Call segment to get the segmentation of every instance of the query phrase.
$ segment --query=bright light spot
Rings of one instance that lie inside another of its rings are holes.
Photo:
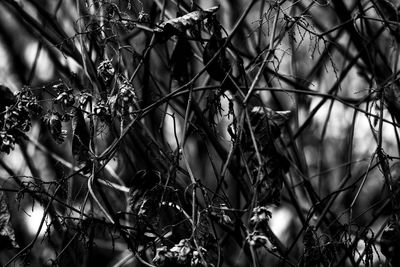
[[[10,59],[11,61],[10,56],[7,52],[7,51],[0,42],[0,58],[3,60],[0,60],[0,84],[9,87],[13,92],[18,90],[19,84],[18,78],[17,78],[16,74],[12,72],[11,68]]]
[[[182,129],[180,121],[180,117],[169,107],[167,109],[167,113],[164,120],[164,135],[166,140],[170,146],[172,150],[176,149],[178,145],[177,146],[176,138],[180,143],[182,132],[181,134]],[[174,115],[175,119],[173,117]]]
[[[278,208],[277,208],[272,211],[272,217],[270,221],[269,220],[269,225],[271,229],[278,238],[283,241],[287,240],[289,236],[289,232],[288,230],[293,222],[293,215],[289,208],[283,206]]]
[[[68,56],[65,60],[66,64],[71,72],[76,73],[77,73],[82,70],[77,62],[73,59],[69,57]]]
[[[325,132],[326,137],[333,138],[340,138],[344,137],[347,132],[348,127],[352,121],[353,111],[352,109],[345,108],[342,104],[335,102],[331,110],[330,111],[331,102],[327,101],[319,108],[318,112],[314,115],[314,120],[320,130],[322,130],[328,118],[329,120],[328,127],[326,133]],[[312,98],[311,103],[310,110],[312,110],[320,103],[321,99],[319,98]],[[330,116],[328,117],[329,112],[331,112]]]
[[[39,229],[42,219],[43,219],[44,211],[43,207],[38,204],[35,204],[32,210],[29,206],[25,211],[24,216],[24,221],[26,228],[27,232],[31,235],[36,235]],[[49,221],[49,216],[47,215],[44,222],[39,234],[39,237],[43,237],[47,229]]]
[[[54,67],[52,62],[50,59],[48,54],[44,48],[41,48],[39,56],[36,65],[36,69],[35,73],[38,78],[42,80],[50,80],[53,76],[54,71]],[[24,52],[24,56],[27,63],[30,68],[33,64],[35,60],[36,55],[38,51],[38,44],[36,43],[29,43],[26,47]]]
[[[367,261],[366,263],[367,257],[366,244],[364,240],[359,240],[357,244],[357,251],[358,252],[354,253],[354,258],[357,263],[359,261],[361,256],[362,256],[362,258],[359,266],[369,266],[370,263],[367,265]],[[377,252],[381,251],[380,250],[380,245],[378,244],[374,244],[374,247],[371,247],[370,253],[372,253],[372,266],[375,266],[380,262],[379,259],[385,256],[379,254],[379,258]]]

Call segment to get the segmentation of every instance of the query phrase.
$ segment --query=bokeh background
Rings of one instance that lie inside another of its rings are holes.
[[[11,149],[0,154],[0,173],[3,202],[7,203],[12,228],[19,248],[0,248],[0,263],[15,266],[31,265],[92,266],[145,266],[129,249],[118,229],[108,225],[103,211],[107,198],[115,214],[132,209],[132,181],[140,170],[158,170],[161,174],[160,183],[195,194],[184,209],[195,219],[191,205],[196,201],[199,214],[208,214],[209,230],[217,238],[219,259],[212,264],[223,266],[377,266],[386,262],[397,263],[395,254],[385,254],[386,247],[398,252],[398,212],[399,146],[398,121],[400,114],[398,73],[399,61],[399,1],[239,1],[141,1],[3,0],[0,4],[0,80],[3,94],[29,91],[28,97],[43,109],[39,114],[30,115],[30,127]],[[262,165],[248,127],[248,112],[259,106],[265,108],[268,124],[259,130],[252,124],[262,156]],[[218,53],[219,48],[224,51],[229,75],[219,80],[216,74],[225,62],[204,69],[204,53]],[[266,207],[271,213],[266,232],[262,234],[251,225],[252,209],[258,206]],[[209,10],[216,5],[219,9],[213,12],[217,25],[197,17],[170,22],[196,10]],[[266,243],[247,246],[237,242],[235,235],[223,227],[232,225],[240,234],[242,242],[251,244],[251,232],[266,236]],[[102,168],[95,176],[103,182],[90,192],[91,169],[96,155]],[[7,134],[5,114],[9,105],[2,100],[2,134]],[[154,247],[141,255],[151,265],[157,251]],[[78,127],[88,128],[90,141],[84,142]],[[76,151],[76,136],[90,148]],[[136,222],[127,215],[120,223],[134,227]],[[213,36],[222,39],[213,49],[208,44]],[[75,107],[82,109],[83,122],[72,118],[78,118]],[[278,129],[278,135],[271,139],[271,124]],[[385,231],[394,236],[394,240],[381,239]],[[212,215],[221,221],[214,230]],[[250,101],[244,105],[244,97],[251,90]],[[166,31],[168,24],[179,33]],[[137,113],[143,117],[133,126]],[[235,85],[225,82],[233,77]],[[83,165],[90,169],[78,172]],[[261,168],[267,173],[261,179]],[[162,32],[162,37],[156,36],[157,30]],[[73,108],[65,101],[71,99]],[[208,191],[208,199],[201,191]]]

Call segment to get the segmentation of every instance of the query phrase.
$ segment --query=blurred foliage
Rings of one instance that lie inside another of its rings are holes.
[[[2,0],[0,4],[0,143],[0,266],[229,266],[398,266],[400,253],[399,190],[400,113],[399,52],[400,37],[399,2],[392,0],[272,1],[96,0]]]

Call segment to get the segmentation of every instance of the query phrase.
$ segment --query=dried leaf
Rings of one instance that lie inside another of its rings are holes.
[[[73,136],[72,145],[72,152],[76,159],[78,163],[82,163],[86,162],[89,158],[89,146],[90,138],[82,112],[80,109],[76,108],[73,112],[72,125],[72,132]]]
[[[107,82],[112,79],[115,73],[115,70],[110,60],[105,60],[101,62],[97,68],[97,74],[102,78],[104,82]]]
[[[133,178],[127,185],[130,189],[129,194],[129,204],[132,211],[136,214],[146,217],[153,217],[151,215],[155,212],[158,206],[158,200],[161,196],[160,188],[156,186],[160,182],[161,176],[160,172],[153,170],[139,170]]]
[[[186,83],[189,79],[189,68],[188,68],[192,54],[191,48],[189,42],[186,38],[180,37],[179,37],[176,44],[173,52],[171,57],[172,67],[173,72],[172,74],[174,79],[178,81],[182,84]]]
[[[57,112],[51,112],[47,114],[46,114],[44,118],[44,120],[46,124],[49,129],[52,136],[55,141],[60,144],[60,143],[64,142],[64,140],[66,133],[62,128],[62,116]]]
[[[381,252],[392,265],[393,266],[399,266],[400,262],[400,225],[398,220],[396,216],[392,216],[389,221],[382,234],[380,243],[381,245]]]
[[[161,232],[159,222],[160,224],[160,211],[159,206],[162,195],[163,187],[157,186],[161,178],[159,171],[149,170],[139,170],[127,186],[130,187],[129,194],[129,209],[135,214],[134,223],[137,227],[135,235],[133,234],[135,240],[154,239],[149,237],[146,233],[156,233]]]
[[[319,243],[317,238],[316,237],[315,230],[313,226],[308,226],[306,230],[305,231],[303,239],[304,251],[304,266],[318,266],[321,261],[321,253],[319,249]]]
[[[192,246],[190,244],[189,240],[185,239],[181,239],[179,243],[174,245],[175,246],[170,249],[170,251],[176,260],[178,264],[186,264],[190,262],[190,258],[192,250]]]
[[[207,71],[211,78],[217,81],[221,82],[227,80],[227,76],[229,75],[231,69],[229,60],[227,59],[225,49],[223,46],[225,42],[225,39],[212,35],[210,39],[206,45],[203,52],[203,64],[206,65],[208,64]],[[209,63],[215,55],[215,54],[219,52],[218,56],[210,63]]]
[[[397,1],[385,0],[380,0],[382,1],[377,1],[376,3],[381,10],[381,11],[385,16],[386,19],[394,21],[398,21],[399,17],[397,9],[396,4]],[[394,26],[392,25],[391,25],[392,27]]]
[[[166,37],[170,37],[174,35],[178,35],[182,34],[185,30],[195,26],[198,23],[202,21],[213,14],[220,8],[217,6],[206,10],[202,10],[191,12],[187,14],[177,18],[171,19],[162,23],[156,31],[162,33]]]
[[[291,111],[275,111],[267,107],[255,106],[251,111],[252,114],[257,114],[262,116],[265,115],[269,118],[268,119],[278,126],[280,126],[287,122],[290,119],[291,115]]]
[[[153,262],[158,266],[165,266],[171,262],[170,258],[172,258],[172,253],[168,250],[167,246],[163,246],[156,249],[156,254],[154,258],[153,257]]]
[[[253,178],[256,183],[256,193],[258,205],[268,205],[272,204],[279,205],[283,184],[283,174],[287,172],[290,167],[290,163],[283,152],[284,150],[276,140],[281,134],[280,128],[289,118],[290,111],[274,111],[268,108],[262,107],[254,107],[251,112],[251,130],[256,142],[261,158],[261,162],[256,159],[254,153],[254,143],[250,133],[246,133],[246,137],[243,146],[244,150],[249,157],[246,161],[252,163],[249,165],[252,170]]]
[[[397,84],[393,84],[393,85],[386,87],[384,91],[384,95],[385,105],[390,113],[390,114],[394,116],[397,122],[400,122],[400,101],[398,101],[400,98],[400,89],[398,85]]]
[[[161,174],[159,171],[153,170],[139,170],[135,175],[131,181],[129,181],[128,186],[131,187],[136,190],[147,190],[151,189],[160,182],[161,178]]]
[[[12,92],[8,87],[1,85],[0,86],[0,96],[1,94],[0,101],[0,112],[2,112],[5,110],[6,106],[8,106],[12,105],[16,103],[16,98]]]
[[[264,222],[268,222],[271,217],[272,217],[272,213],[265,207],[261,206],[258,206],[253,209],[251,218],[249,220],[251,225],[256,225]]]
[[[0,251],[6,249],[20,248],[19,247],[17,243],[16,243],[14,231],[10,223],[10,214],[7,205],[5,197],[3,191],[0,191]]]
[[[107,101],[109,105],[111,114],[113,115],[111,116],[115,116],[117,115],[118,107],[117,103],[118,97],[118,95],[114,95],[107,98],[109,99]]]

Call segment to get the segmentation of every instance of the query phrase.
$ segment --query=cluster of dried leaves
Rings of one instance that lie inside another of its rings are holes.
[[[194,1],[69,1],[43,5],[34,0],[26,1],[28,7],[11,0],[5,0],[0,6],[15,17],[15,23],[40,44],[28,79],[20,78],[25,87],[14,93],[6,86],[0,86],[0,135],[1,165],[12,179],[6,181],[0,192],[0,252],[13,248],[15,253],[4,262],[8,266],[22,257],[29,258],[29,251],[38,245],[38,233],[30,243],[18,245],[11,223],[6,198],[16,192],[20,201],[26,194],[46,208],[43,217],[49,215],[51,221],[46,234],[44,247],[53,252],[46,264],[88,266],[99,264],[96,258],[103,253],[95,246],[102,241],[116,253],[106,259],[111,267],[126,264],[152,266],[261,266],[267,262],[295,266],[373,265],[383,258],[394,266],[399,264],[398,174],[389,162],[396,157],[385,152],[383,123],[397,126],[399,116],[397,62],[386,56],[384,40],[391,40],[397,50],[399,26],[396,2],[355,1],[348,5],[338,0],[322,4],[317,1],[240,1],[204,9]],[[353,146],[355,126],[359,113],[366,116],[376,145],[368,166],[356,167]],[[331,144],[327,134],[333,107],[338,102],[353,112],[353,119],[346,129],[347,137],[340,140],[349,144],[339,156],[338,147]],[[380,168],[385,181],[381,186],[386,198],[353,216],[353,212],[369,175]],[[49,53],[57,72],[52,81],[41,81],[33,75],[42,48]],[[282,205],[291,210],[291,228],[278,237],[271,228],[272,210]],[[22,152],[30,175],[23,175],[9,168],[2,158]],[[356,71],[366,88],[358,99],[341,89]],[[328,114],[323,125],[317,125],[313,118],[329,100]],[[45,159],[55,177],[43,177],[45,163],[34,161],[36,154]],[[59,10],[72,14],[73,19],[57,20]],[[378,218],[385,220],[377,234],[371,230]],[[81,258],[71,256],[76,248],[85,249]],[[328,167],[343,158],[335,174]],[[370,210],[374,213],[362,222],[356,220]],[[74,32],[68,34],[63,26],[69,23]],[[310,151],[318,151],[319,158],[310,158]],[[66,59],[78,64],[74,72]],[[310,67],[304,62],[307,54],[311,54]],[[392,114],[391,122],[384,114],[385,108]],[[320,13],[328,15],[325,22],[318,17]],[[326,182],[325,173],[336,181]],[[323,98],[312,107],[311,100]],[[226,25],[230,18],[235,19],[235,24]],[[33,138],[32,128],[40,133]],[[350,40],[347,47],[343,45],[344,39]],[[340,210],[344,202],[350,205]],[[34,190],[26,184],[35,184]],[[339,175],[344,177],[336,184]],[[242,10],[235,14],[228,11]]]

